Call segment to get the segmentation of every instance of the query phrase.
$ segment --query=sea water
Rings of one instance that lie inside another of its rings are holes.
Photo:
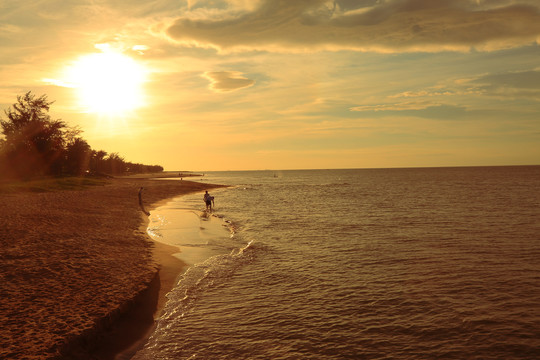
[[[540,167],[497,167],[220,172],[208,173],[198,181],[231,185],[227,188],[209,191],[216,198],[213,213],[205,212],[201,193],[181,197],[154,211],[148,232],[162,241],[178,245],[190,267],[169,294],[167,305],[154,333],[135,359],[530,359],[540,358]]]

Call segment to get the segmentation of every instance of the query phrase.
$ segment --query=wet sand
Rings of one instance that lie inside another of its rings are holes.
[[[173,181],[138,178],[111,179],[110,184],[76,191],[60,191],[41,193],[0,194],[3,205],[0,209],[0,324],[0,358],[19,359],[113,359],[118,352],[125,351],[121,357],[128,358],[130,352],[124,350],[131,346],[132,351],[139,345],[136,341],[144,338],[151,329],[156,310],[163,306],[166,292],[170,289],[186,264],[171,254],[178,252],[176,247],[153,242],[146,233],[147,218],[139,209],[138,194],[139,187],[144,186],[143,199],[146,210],[150,211],[165,200],[178,195],[208,189],[214,186],[188,181]]]

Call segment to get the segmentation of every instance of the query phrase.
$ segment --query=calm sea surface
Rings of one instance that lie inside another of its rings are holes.
[[[209,192],[215,196],[215,211],[209,216],[203,212],[202,194],[184,196],[153,212],[148,232],[158,240],[180,246],[183,259],[192,265],[171,292],[163,315],[154,334],[134,359],[509,359],[540,359],[540,166],[528,167],[502,167],[289,171],[212,172],[197,181],[225,184],[232,187]]]

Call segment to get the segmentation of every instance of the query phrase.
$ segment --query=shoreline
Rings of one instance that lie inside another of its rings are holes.
[[[126,337],[126,333],[131,328],[138,327],[146,331],[135,334],[127,335],[130,345],[119,351],[115,351],[110,349],[105,352],[109,355],[113,355],[112,359],[117,360],[129,360],[143,347],[154,330],[158,319],[167,301],[166,295],[171,291],[176,284],[179,278],[187,269],[189,265],[172,255],[181,252],[180,248],[157,241],[146,235],[153,244],[153,257],[155,262],[159,264],[159,268],[156,273],[156,277],[158,284],[150,285],[149,288],[148,300],[137,303],[126,317],[126,321],[121,321],[116,325],[120,337]],[[141,213],[141,222],[140,230],[146,233],[149,223],[147,215]],[[162,200],[152,204],[148,207],[150,212],[163,205],[175,197],[173,197]],[[146,319],[137,315],[142,313],[147,315]],[[152,314],[152,322],[148,322],[148,315]]]
[[[148,216],[141,212],[141,225],[139,230],[144,233],[152,244],[152,258],[158,266],[153,280],[141,294],[137,295],[130,307],[109,328],[101,334],[102,340],[91,355],[100,359],[121,360],[129,360],[143,347],[154,330],[158,319],[167,301],[167,295],[176,284],[178,279],[188,268],[188,264],[172,255],[181,252],[180,248],[162,243],[151,238],[146,232],[149,223]],[[175,197],[185,195],[185,194],[173,196],[150,205],[148,208],[150,212],[161,206]]]
[[[151,211],[162,202],[181,195],[222,186],[189,181],[165,180],[155,181],[148,178],[114,178],[107,185],[72,191],[66,190],[43,193],[19,193],[1,194],[4,205],[0,210],[0,276],[0,320],[3,325],[0,340],[0,357],[14,359],[32,358],[51,359],[120,359],[128,349],[146,339],[153,327],[155,313],[163,307],[165,296],[186,265],[170,254],[178,252],[177,248],[156,242],[146,232],[147,223],[138,205],[137,192],[142,185],[145,189],[143,200]],[[122,321],[129,325],[122,328]]]

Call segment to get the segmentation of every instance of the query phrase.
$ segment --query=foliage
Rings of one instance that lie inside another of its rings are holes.
[[[47,96],[43,95],[37,98],[30,91],[23,96],[18,96],[17,101],[12,108],[5,110],[6,120],[0,118],[0,124],[3,137],[0,141],[0,177],[7,178],[32,178],[38,176],[50,175],[57,176],[61,175],[108,174],[117,175],[126,173],[155,172],[163,171],[163,167],[156,165],[144,165],[127,162],[117,153],[108,154],[104,151],[91,149],[90,145],[79,135],[83,132],[75,127],[71,127],[61,120],[53,120],[48,113],[52,102],[48,101]]]
[[[67,144],[66,150],[65,167],[65,171],[70,174],[75,175],[82,175],[86,173],[89,169],[90,158],[92,154],[91,148],[85,140],[81,138],[76,138]]]
[[[18,96],[15,104],[5,112],[7,120],[0,119],[0,126],[5,137],[2,147],[7,167],[17,175],[26,176],[34,174],[39,175],[48,175],[60,172],[63,152],[65,144],[65,134],[66,124],[60,120],[52,120],[48,114],[51,103],[45,95],[37,98],[29,92],[22,96]]]

